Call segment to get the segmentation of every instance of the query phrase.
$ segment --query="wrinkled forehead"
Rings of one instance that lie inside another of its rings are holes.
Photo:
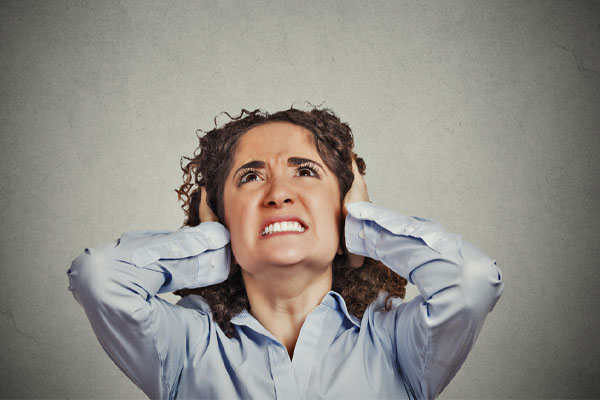
[[[278,157],[286,157],[291,155],[315,158],[322,161],[316,147],[314,135],[307,129],[301,126],[286,122],[269,122],[254,127],[249,130],[240,137],[235,150],[232,166],[233,168],[246,162],[254,160],[268,161]]]

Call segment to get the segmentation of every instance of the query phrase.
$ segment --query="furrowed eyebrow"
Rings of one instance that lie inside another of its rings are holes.
[[[292,165],[296,166],[308,163],[312,163],[320,167],[323,172],[325,173],[325,168],[319,163],[313,160],[305,158],[299,157],[291,157],[289,158],[288,159],[288,165]]]
[[[235,172],[234,177],[238,175],[239,172],[245,169],[255,169],[264,168],[266,164],[262,161],[255,160],[248,162],[239,167]]]
[[[299,166],[308,163],[312,163],[320,167],[324,174],[326,172],[325,168],[319,163],[313,160],[307,158],[299,157],[289,157],[288,160],[288,165]],[[266,164],[264,161],[254,160],[241,165],[236,171],[233,176],[235,177],[242,171],[246,169],[256,169],[265,168]]]

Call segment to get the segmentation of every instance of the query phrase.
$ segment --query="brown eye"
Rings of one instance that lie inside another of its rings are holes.
[[[316,176],[315,172],[310,169],[306,167],[305,167],[298,170],[298,175],[301,176]]]
[[[297,167],[297,175],[303,177],[309,177],[320,178],[317,167],[312,165],[304,164]]]
[[[244,174],[243,174],[239,182],[241,184],[252,181],[256,181],[260,179],[259,175],[256,172],[250,171]]]

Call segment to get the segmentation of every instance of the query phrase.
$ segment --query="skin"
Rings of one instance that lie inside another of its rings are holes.
[[[347,205],[354,202],[369,202],[368,190],[364,178],[360,173],[355,160],[353,160],[352,167],[354,178],[351,189],[347,193],[343,201],[343,210],[344,220],[348,213]],[[364,260],[363,256],[350,253],[346,250],[349,256],[349,267],[356,268],[362,266]]]
[[[312,141],[312,134],[304,128],[285,122],[272,122],[252,128],[240,138],[224,190],[225,224],[230,231],[232,252],[241,268],[250,304],[250,313],[286,347],[291,358],[302,324],[309,313],[318,306],[332,286],[332,262],[336,252],[343,252],[339,240],[340,229],[343,229],[343,219],[347,214],[346,205],[355,201],[369,201],[365,182],[354,163],[355,182],[341,203],[337,178],[325,165]],[[268,219],[281,216],[300,218],[306,228],[304,232],[262,236],[260,232]],[[200,221],[213,221],[217,218],[206,204],[205,192],[201,192]],[[309,167],[317,166],[316,171],[311,170],[306,164],[296,165],[289,161],[294,158],[313,160]],[[239,168],[251,161],[261,161],[261,165],[250,171],[246,169],[237,174]],[[351,255],[351,266],[361,266],[363,257]]]

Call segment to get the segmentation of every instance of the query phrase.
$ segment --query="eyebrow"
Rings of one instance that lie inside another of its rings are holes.
[[[265,166],[265,162],[256,160],[254,160],[244,164],[237,169],[234,175],[235,177],[241,170],[245,169],[249,169],[251,168],[253,169],[264,168]]]
[[[288,165],[294,165],[296,166],[308,163],[312,163],[320,167],[323,172],[325,172],[326,171],[324,167],[319,163],[313,160],[307,158],[297,157],[290,157],[288,160]]]
[[[233,176],[236,177],[240,171],[247,169],[256,169],[265,168],[266,164],[264,161],[254,160],[246,163],[240,166],[235,172]],[[299,157],[289,157],[288,160],[288,165],[292,165],[296,166],[301,165],[307,163],[313,163],[320,167],[324,173],[326,171],[324,167],[319,163],[313,160],[307,158]]]

